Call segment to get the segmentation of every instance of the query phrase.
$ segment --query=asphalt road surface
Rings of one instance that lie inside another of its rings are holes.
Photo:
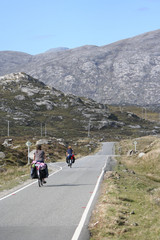
[[[33,180],[31,184],[25,186],[24,188],[10,194],[0,199],[0,240],[78,240],[89,240],[89,233],[87,229],[90,216],[98,195],[98,189],[103,176],[104,171],[111,169],[112,161],[110,156],[114,153],[114,143],[103,143],[102,149],[95,155],[84,157],[76,161],[72,168],[69,168],[66,163],[56,163],[54,167],[58,170],[51,175],[50,175],[45,186],[41,187],[38,187],[37,180]]]

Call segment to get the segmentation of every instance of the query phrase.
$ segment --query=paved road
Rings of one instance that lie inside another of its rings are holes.
[[[111,158],[108,156],[113,154],[114,143],[103,143],[102,150],[95,155],[82,158],[76,161],[76,162],[71,169],[64,163],[56,163],[57,172],[47,179],[47,184],[39,189],[37,182],[34,179],[32,184],[24,189],[11,195],[8,197],[0,199],[0,240],[69,240],[88,240],[89,238],[87,227],[92,208],[93,208],[97,195],[95,187],[97,187],[102,177],[102,169],[106,163],[106,168],[110,169],[111,165]]]

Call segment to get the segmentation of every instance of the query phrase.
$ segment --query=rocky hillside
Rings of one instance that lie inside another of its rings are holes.
[[[0,117],[1,121],[0,136],[7,136],[8,124],[9,124],[10,135],[15,136],[23,136],[27,135],[38,136],[45,136],[43,135],[66,138],[81,137],[88,136],[91,131],[94,136],[111,138],[113,139],[123,135],[128,135],[129,136],[133,134],[143,135],[147,133],[157,133],[158,129],[155,131],[155,124],[145,121],[132,113],[120,113],[115,114],[109,111],[107,105],[98,103],[91,99],[77,97],[73,95],[66,95],[60,91],[48,86],[34,78],[24,73],[23,72],[11,74],[0,77],[0,96],[1,100],[0,105]]]
[[[107,106],[95,102],[95,101],[83,98],[79,98],[73,95],[66,95],[56,89],[52,88],[24,73],[17,73],[11,74],[0,77],[0,97],[1,99],[0,108],[1,126],[7,126],[7,121],[10,121],[10,127],[12,134],[23,134],[29,131],[36,135],[45,134],[46,130],[48,135],[64,136],[69,134],[72,135],[77,131],[76,135],[81,132],[87,132],[89,121],[98,121],[93,128],[102,129],[102,119],[104,127],[113,124],[113,121],[109,120],[111,114],[109,113]],[[1,130],[1,135],[5,135],[6,131],[6,127],[2,127]],[[39,132],[42,128],[43,133]],[[114,123],[118,125],[118,123]]]
[[[0,51],[0,75],[2,75],[14,72],[24,72],[40,80],[46,84],[54,87],[66,93],[71,93],[79,96],[83,96],[91,98],[99,102],[111,104],[125,104],[152,105],[160,103],[159,97],[160,93],[160,47],[159,43],[160,37],[160,30],[149,32],[132,38],[119,41],[112,44],[100,47],[94,46],[84,46],[73,49],[66,49],[58,51],[51,51],[41,54],[33,56],[25,53],[6,51]]]

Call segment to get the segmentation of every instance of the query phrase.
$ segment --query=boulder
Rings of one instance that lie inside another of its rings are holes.
[[[6,147],[12,146],[13,140],[14,139],[5,139],[4,143],[2,145]]]
[[[139,159],[140,158],[144,156],[146,154],[142,152],[138,154]]]
[[[4,159],[5,158],[5,154],[2,152],[0,152],[0,159]]]
[[[34,158],[34,154],[36,150],[34,150],[29,153],[29,157],[32,161]]]
[[[46,139],[41,139],[37,141],[36,144],[36,145],[49,144],[49,141]]]

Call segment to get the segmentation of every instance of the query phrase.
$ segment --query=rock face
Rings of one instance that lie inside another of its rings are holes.
[[[68,94],[68,93],[91,98],[99,102],[111,104],[127,104],[148,105],[159,104],[160,86],[160,47],[159,43],[160,37],[160,30],[149,32],[132,38],[119,41],[112,44],[100,47],[94,46],[85,46],[73,49],[67,49],[63,51],[51,51],[41,54],[33,56],[28,54],[16,52],[0,52],[0,75],[2,75],[13,72],[24,72],[38,79],[48,85],[50,85]]]

